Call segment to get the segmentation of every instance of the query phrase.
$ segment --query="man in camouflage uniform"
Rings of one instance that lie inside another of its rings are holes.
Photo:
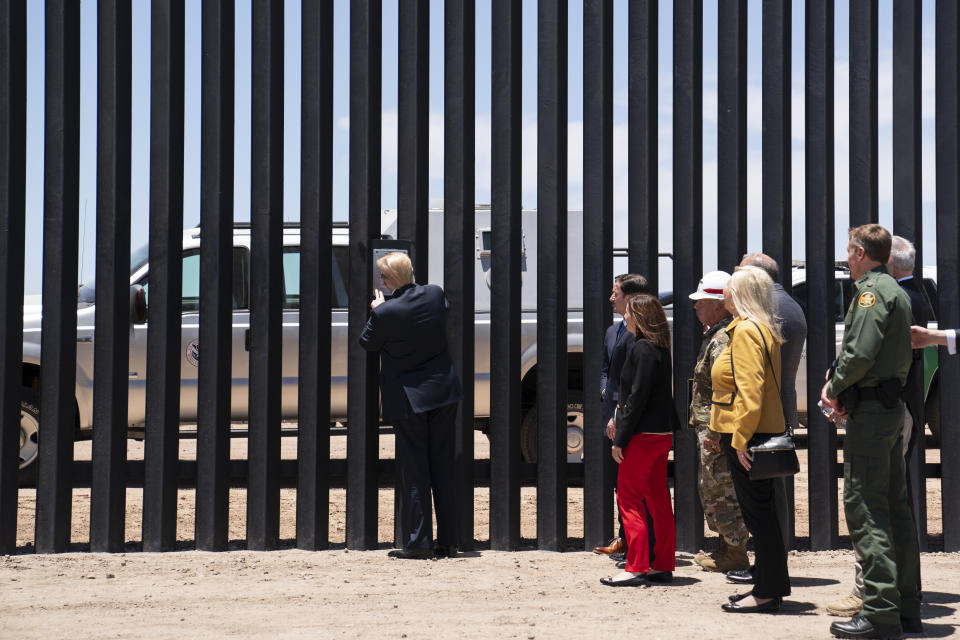
[[[706,274],[700,282],[697,291],[689,296],[693,300],[698,319],[706,327],[693,377],[689,423],[697,432],[700,461],[699,492],[708,527],[719,534],[720,546],[713,554],[701,552],[694,560],[706,571],[728,571],[734,569],[747,569],[749,565],[746,550],[748,534],[738,503],[726,457],[719,447],[719,435],[709,429],[710,421],[712,390],[711,369],[716,359],[729,342],[729,335],[723,330],[732,319],[723,304],[723,291],[731,275],[721,271],[715,271]]]
[[[846,638],[899,638],[902,632],[922,632],[918,587],[919,567],[916,531],[907,499],[902,440],[904,407],[901,396],[912,361],[910,338],[911,300],[884,267],[890,255],[891,236],[882,226],[870,224],[851,229],[847,255],[851,278],[855,280],[854,296],[846,315],[843,341],[833,374],[821,392],[821,402],[840,415],[848,415],[844,443],[844,505],[846,520],[857,555],[863,559],[863,609],[848,622],[834,622],[829,629],[834,636]]]

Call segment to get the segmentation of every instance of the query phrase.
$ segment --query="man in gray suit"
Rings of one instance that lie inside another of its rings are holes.
[[[777,316],[781,323],[781,329],[784,339],[781,349],[781,366],[780,389],[785,421],[794,429],[798,424],[796,388],[796,376],[807,332],[807,324],[802,308],[786,291],[780,283],[780,274],[777,262],[769,256],[761,253],[747,254],[741,261],[740,267],[755,266],[766,272],[774,282],[774,301],[778,309]],[[789,549],[793,530],[791,509],[788,498],[788,483],[793,479],[781,478],[774,481],[776,508],[784,539],[784,548]],[[752,583],[752,574],[749,570],[728,573],[728,579],[735,582]]]

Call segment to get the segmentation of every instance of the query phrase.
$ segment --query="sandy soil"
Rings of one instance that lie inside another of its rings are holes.
[[[380,490],[379,550],[362,552],[344,550],[344,491],[331,490],[330,551],[312,553],[291,549],[294,536],[295,491],[283,490],[280,534],[284,549],[267,553],[243,552],[245,491],[231,490],[230,535],[234,552],[218,554],[205,552],[31,555],[35,491],[21,489],[17,542],[26,553],[0,559],[0,638],[65,637],[81,638],[304,637],[343,637],[590,638],[623,632],[625,625],[642,626],[648,638],[758,636],[777,638],[827,637],[830,620],[822,608],[847,592],[852,575],[852,552],[791,552],[790,563],[794,592],[779,615],[738,617],[723,613],[718,606],[736,589],[719,575],[704,573],[681,553],[673,585],[611,590],[597,581],[615,570],[608,559],[583,552],[554,553],[534,551],[536,489],[523,489],[521,533],[531,550],[512,553],[487,551],[489,519],[487,488],[475,490],[475,536],[479,550],[443,561],[397,561],[385,557],[393,536],[393,490]],[[960,554],[928,553],[923,558],[925,597],[923,613],[928,638],[952,635],[960,624]],[[82,551],[89,536],[89,489],[74,491],[72,542]],[[568,491],[570,547],[582,548],[582,490]],[[193,536],[193,490],[180,491],[178,537],[188,549]],[[140,538],[141,490],[129,489],[126,535],[132,552]],[[939,480],[928,481],[929,527],[936,549],[941,531]],[[806,537],[806,475],[797,476],[797,536]],[[392,436],[381,436],[381,457],[393,457]],[[283,457],[295,458],[295,438],[284,438]],[[333,456],[345,456],[345,438],[333,438]],[[477,458],[489,455],[486,438],[477,434]],[[234,440],[232,457],[245,457],[245,440]],[[76,444],[76,458],[89,458],[90,443]],[[142,457],[142,443],[129,442],[130,458]],[[194,456],[194,442],[183,440],[181,457]],[[708,548],[716,539],[708,532]],[[841,535],[847,534],[841,515]]]

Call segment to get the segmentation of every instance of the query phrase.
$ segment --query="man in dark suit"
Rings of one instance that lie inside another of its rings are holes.
[[[441,287],[414,284],[412,264],[406,254],[393,251],[377,261],[385,286],[393,292],[387,299],[378,289],[371,305],[371,314],[359,340],[365,350],[381,352],[380,378],[382,418],[395,426],[396,456],[407,501],[407,508],[403,516],[404,547],[390,552],[391,557],[404,558],[452,557],[456,555],[458,540],[454,486],[454,447],[457,404],[462,397],[461,385],[447,349],[446,336],[446,316],[449,305]],[[432,547],[430,526],[431,488],[436,507],[437,547]]]
[[[913,276],[916,252],[914,245],[908,240],[899,236],[892,236],[890,260],[887,265],[888,272],[895,278],[910,298],[913,317],[912,324],[924,327],[929,323],[931,315],[928,303],[922,289],[922,283]],[[918,437],[922,437],[924,421],[923,410],[924,393],[923,382],[923,353],[921,349],[914,349],[912,363],[905,387],[904,396],[907,408],[903,433],[905,454],[909,457],[909,453],[915,447]]]
[[[646,277],[634,274],[622,274],[617,276],[609,299],[614,313],[621,316],[620,322],[615,322],[607,329],[604,337],[603,354],[601,369],[601,400],[603,429],[613,417],[617,405],[621,370],[634,341],[634,336],[628,331],[622,318],[626,308],[627,298],[640,293],[650,293]],[[626,548],[622,519],[618,510],[619,529],[618,536],[605,546],[593,548],[595,553],[609,555],[625,554]]]

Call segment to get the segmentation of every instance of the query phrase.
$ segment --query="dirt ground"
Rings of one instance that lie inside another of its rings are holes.
[[[598,579],[615,571],[609,559],[580,551],[557,553],[534,551],[536,489],[523,488],[521,533],[530,550],[512,553],[488,551],[489,495],[486,488],[475,489],[475,535],[477,550],[448,561],[399,561],[386,558],[393,535],[393,490],[380,490],[379,550],[362,552],[344,550],[344,490],[331,490],[330,551],[308,552],[292,549],[295,532],[295,490],[282,490],[279,551],[262,553],[242,551],[245,534],[245,491],[231,489],[229,554],[204,552],[32,555],[35,491],[21,489],[17,541],[24,553],[0,558],[0,638],[49,638],[338,637],[591,638],[623,632],[627,624],[651,638],[743,636],[781,638],[828,637],[829,618],[822,608],[848,591],[852,577],[852,551],[791,552],[789,562],[794,592],[778,615],[738,617],[720,611],[720,604],[738,590],[720,575],[703,572],[681,553],[673,585],[614,589],[600,585]],[[932,553],[923,554],[924,620],[927,638],[952,635],[960,624],[960,554]],[[74,491],[72,543],[75,550],[83,551],[89,536],[89,489]],[[939,480],[928,480],[928,526],[935,549],[943,545]],[[140,538],[142,491],[130,488],[127,495],[127,541],[132,552]],[[582,489],[568,491],[570,548],[582,549]],[[178,539],[189,549],[193,535],[193,490],[182,490],[178,511]],[[806,475],[797,476],[797,536],[807,537]],[[345,457],[345,437],[333,437],[332,456]],[[478,459],[488,455],[487,438],[478,433],[475,445]],[[284,438],[283,458],[296,458],[295,438]],[[393,456],[392,436],[381,436],[381,457]],[[195,455],[194,441],[182,440],[181,457],[187,460]],[[76,444],[76,459],[90,458],[90,443]],[[232,458],[245,457],[245,440],[234,440]],[[129,458],[142,458],[142,443],[129,442]],[[708,531],[707,546],[715,544],[715,535]],[[841,514],[841,536],[847,535]]]

